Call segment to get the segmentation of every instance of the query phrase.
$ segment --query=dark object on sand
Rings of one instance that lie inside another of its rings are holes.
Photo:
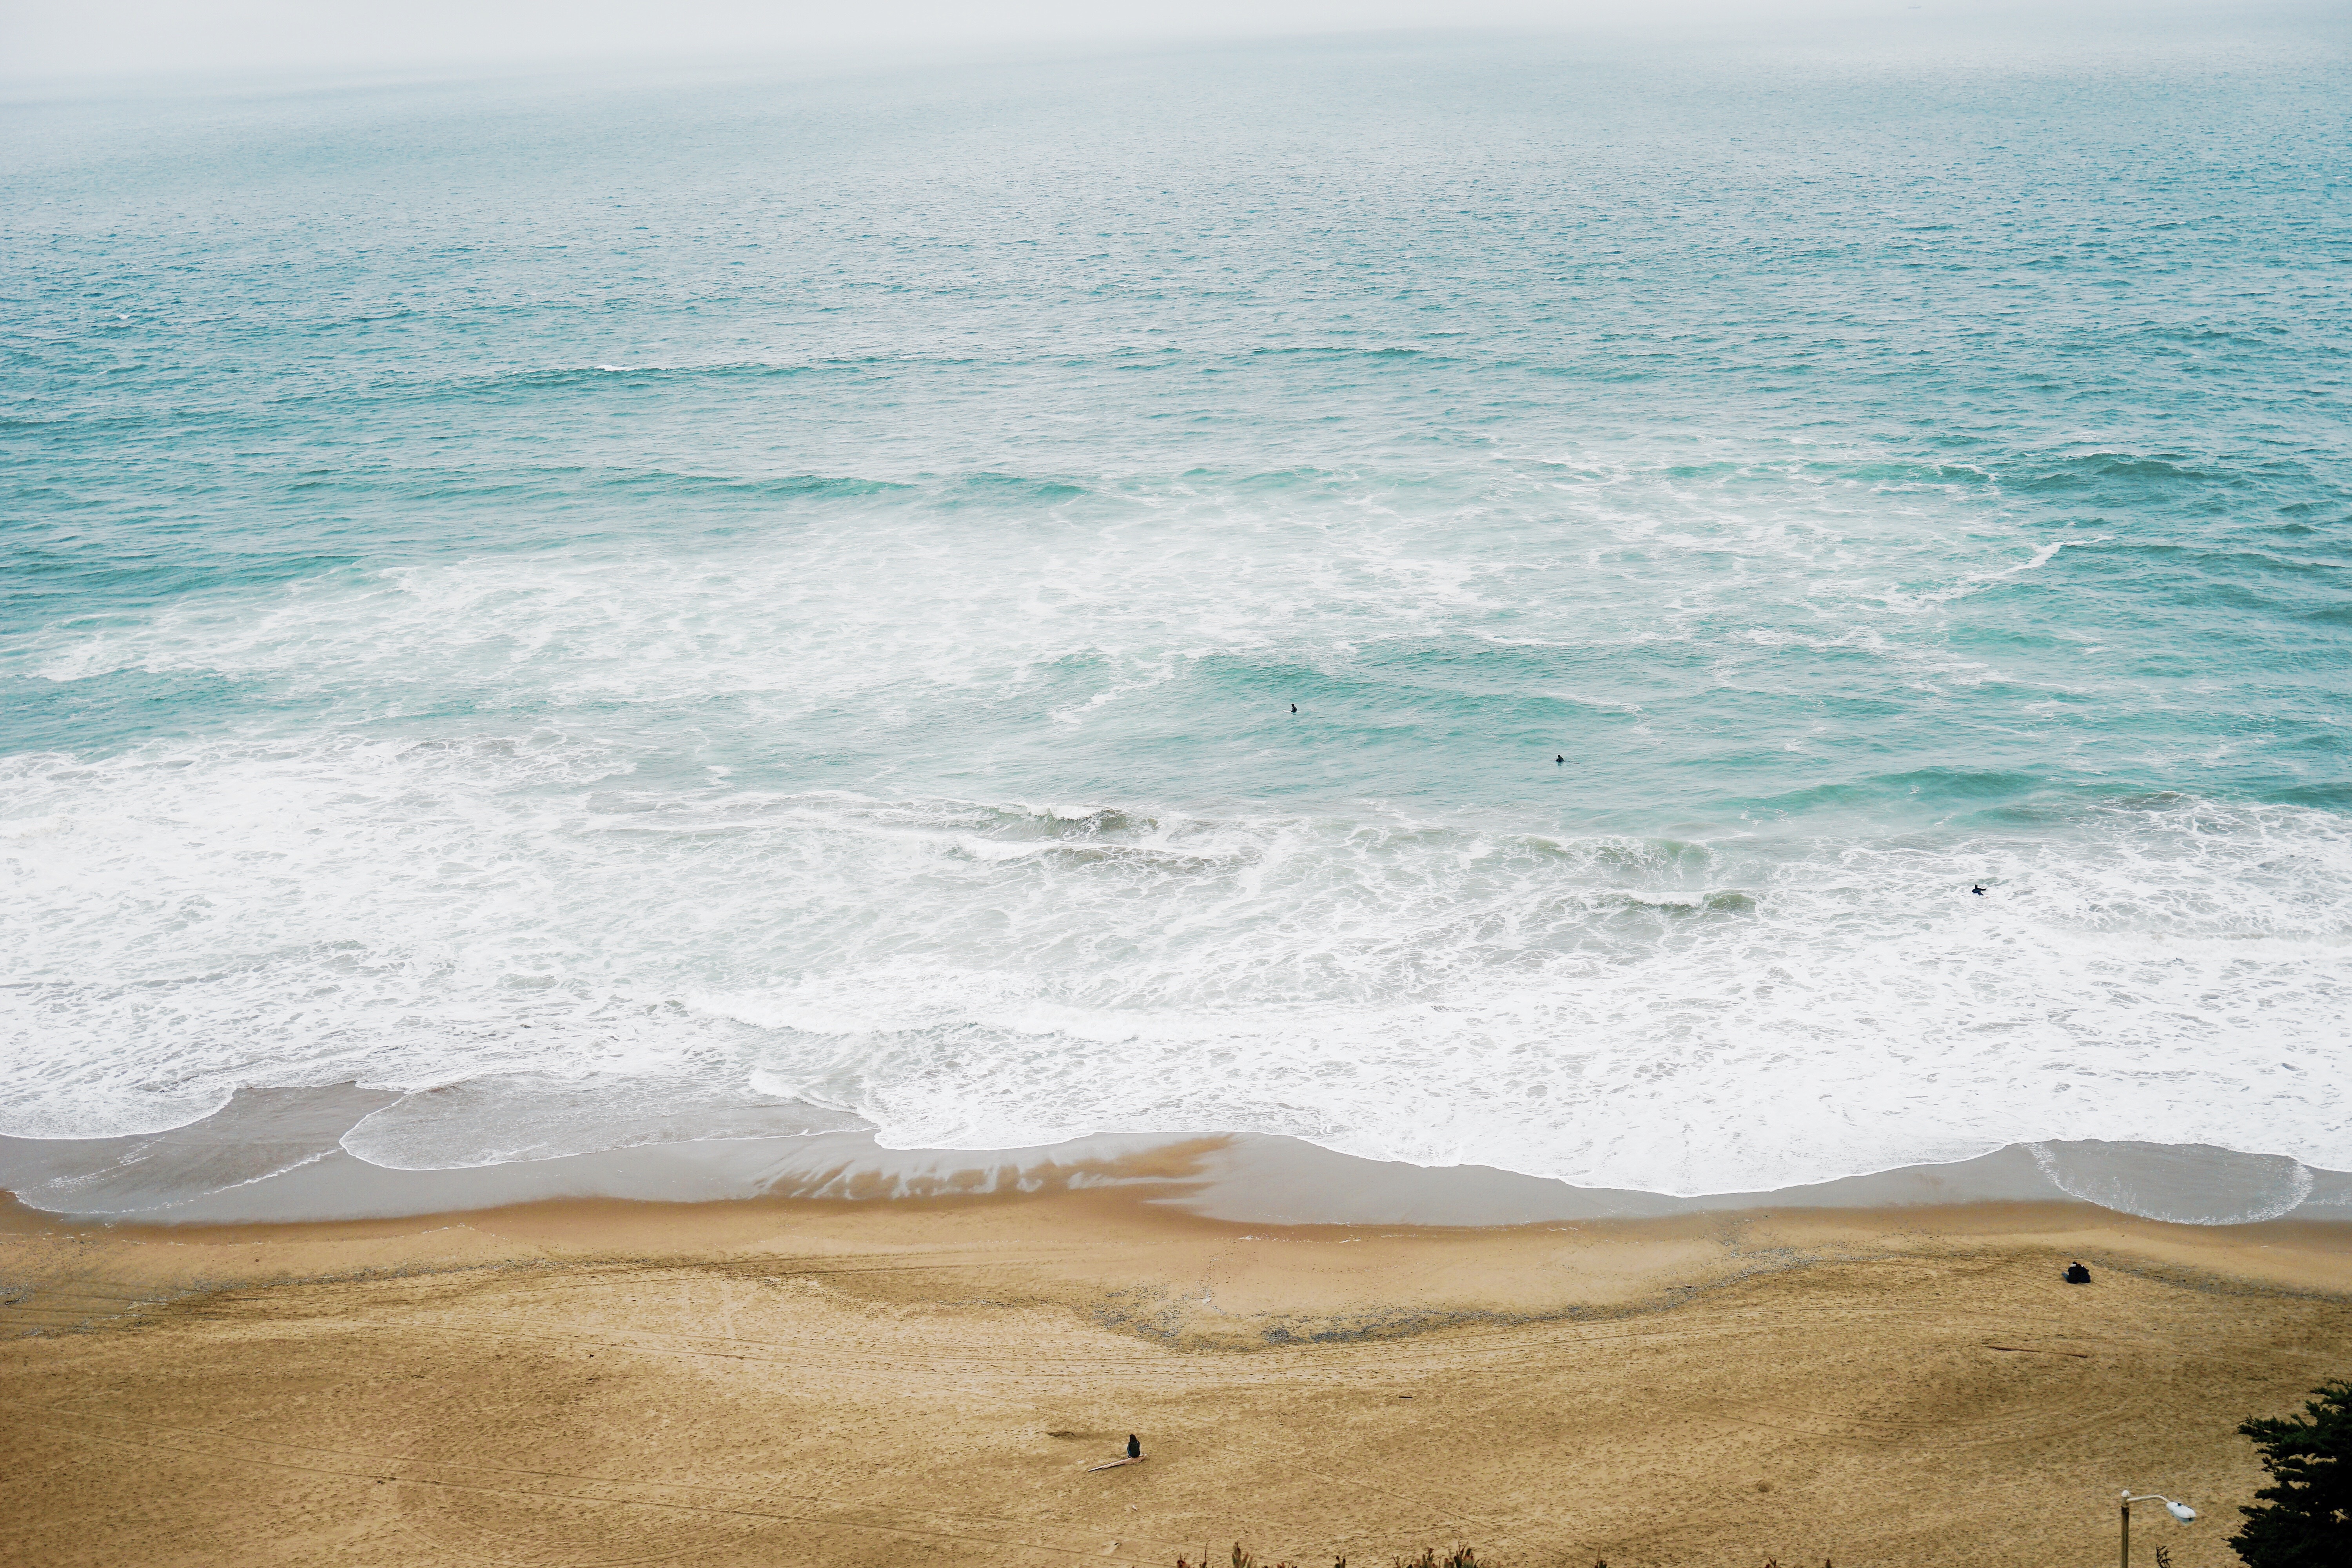
[[[2315,1389],[2301,1415],[2246,1421],[2237,1431],[2253,1441],[2274,1484],[2254,1492],[2261,1504],[2241,1508],[2246,1521],[2229,1543],[2251,1568],[2319,1568],[2352,1561],[2352,1382],[2333,1381]]]
[[[1139,1458],[1142,1456],[1139,1442],[1136,1435],[1130,1434],[1128,1438],[1126,1453],[1129,1458]]]
[[[2091,1277],[2087,1268],[2079,1262],[2072,1262],[2064,1272],[2064,1279],[2067,1283],[2079,1285],[2091,1283]]]

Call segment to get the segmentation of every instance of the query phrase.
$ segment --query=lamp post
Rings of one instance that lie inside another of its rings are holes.
[[[2134,1501],[2161,1501],[2176,1521],[2184,1523],[2192,1521],[2198,1517],[2193,1508],[2158,1494],[2145,1494],[2136,1497],[2126,1489],[2121,1494],[2121,1568],[2129,1568],[2129,1554],[2130,1507]]]

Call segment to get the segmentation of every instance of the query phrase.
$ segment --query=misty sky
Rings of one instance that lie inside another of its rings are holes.
[[[2186,20],[2216,30],[2344,23],[2352,0],[2289,0],[2289,4],[2184,4],[2182,0],[2047,0],[2030,5],[2016,0],[1195,0],[1124,5],[1067,0],[413,0],[369,5],[340,0],[0,0],[0,76],[17,80],[118,75],[373,71],[425,67],[610,61],[813,59],[850,52],[973,51],[1177,39],[1424,28],[1506,27],[1599,33],[1664,31],[1711,37],[1768,38],[1781,29],[1891,44],[2005,27],[2067,26],[2093,37]]]

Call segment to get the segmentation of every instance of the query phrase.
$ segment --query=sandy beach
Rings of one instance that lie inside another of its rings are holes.
[[[11,1209],[0,1244],[1,1321],[0,1556],[23,1563],[1004,1563],[1224,1562],[1237,1541],[1268,1562],[1373,1563],[1465,1542],[1497,1565],[2063,1563],[2113,1562],[2118,1488],[2161,1489],[2205,1510],[2198,1525],[2139,1524],[2179,1568],[2224,1568],[2227,1536],[2259,1473],[2234,1426],[2352,1366],[2352,1226],[2297,1219],[2222,1228],[2166,1225],[2068,1203],[1735,1212],[1486,1227],[1250,1225],[1169,1207],[1178,1173],[1106,1190],[894,1201],[545,1202],[470,1213],[319,1224],[111,1227]],[[1146,1461],[1097,1472],[1136,1432]],[[2060,1282],[2071,1258],[2095,1270],[2087,1289]]]

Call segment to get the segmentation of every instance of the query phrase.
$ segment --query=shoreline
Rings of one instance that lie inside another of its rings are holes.
[[[1587,1187],[1480,1164],[1433,1167],[1343,1154],[1294,1137],[1225,1132],[1104,1134],[1023,1150],[884,1149],[869,1129],[692,1138],[673,1122],[638,1142],[548,1157],[429,1169],[400,1169],[359,1158],[341,1142],[352,1128],[399,1096],[346,1086],[308,1090],[244,1090],[215,1114],[160,1133],[85,1141],[0,1137],[0,1191],[25,1208],[71,1222],[191,1226],[392,1219],[552,1201],[606,1200],[696,1204],[769,1197],[895,1202],[955,1194],[1031,1193],[1156,1185],[1151,1201],[1206,1217],[1265,1224],[1496,1226],[1797,1208],[1868,1210],[1994,1203],[2090,1203],[2108,1212],[2190,1225],[2234,1225],[2284,1218],[2352,1224],[2352,1174],[2308,1168],[2288,1159],[2211,1148],[2078,1141],[2012,1145],[1969,1159],[1900,1168],[1771,1190],[1679,1196],[1622,1188]]]

